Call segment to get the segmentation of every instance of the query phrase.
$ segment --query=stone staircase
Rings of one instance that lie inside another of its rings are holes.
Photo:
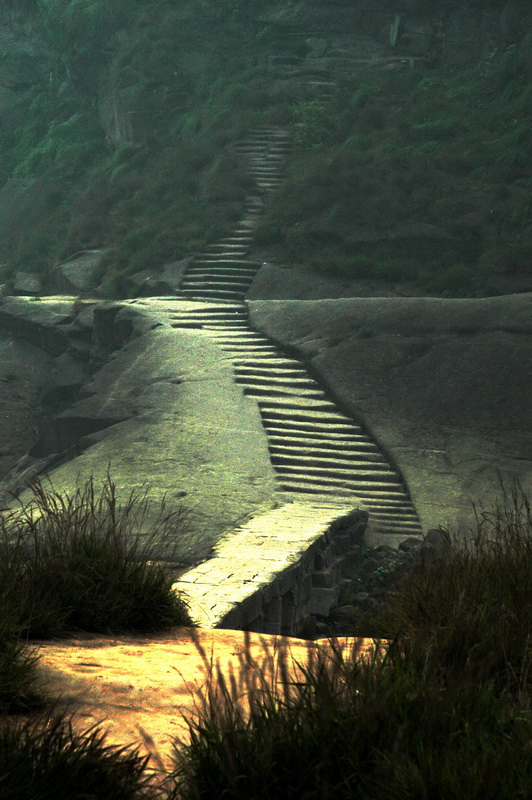
[[[184,303],[182,308],[169,314],[174,328],[201,328],[215,341],[232,364],[236,382],[242,386],[244,393],[257,403],[268,442],[271,461],[277,476],[280,492],[323,502],[337,501],[346,505],[362,507],[370,511],[373,532],[402,535],[421,535],[421,527],[416,513],[399,473],[391,465],[365,430],[329,400],[322,388],[308,373],[302,362],[287,356],[272,342],[250,327],[245,303]]]
[[[268,195],[282,183],[282,164],[290,148],[290,134],[286,129],[278,126],[262,126],[253,130],[247,138],[235,143],[232,147],[241,157],[248,171],[256,181],[256,192],[245,199],[243,215],[229,236],[218,240],[214,243],[206,246],[205,250],[197,255],[187,269],[177,296],[182,298],[225,300],[230,301],[243,300],[262,264],[245,258],[251,247],[253,235]]]
[[[229,236],[210,245],[196,257],[186,271],[178,296],[198,303],[188,303],[171,315],[173,327],[204,329],[215,340],[232,364],[236,382],[241,385],[245,394],[257,402],[268,441],[271,461],[277,475],[281,492],[325,501],[334,498],[344,503],[361,504],[371,513],[373,529],[380,533],[420,535],[421,529],[417,515],[399,474],[360,425],[336,407],[300,361],[287,356],[271,341],[250,327],[244,299],[261,264],[247,259],[253,240],[253,235],[268,195],[282,183],[282,165],[290,147],[289,131],[277,126],[262,126],[234,145],[256,183],[256,193],[246,198],[244,215]]]
[[[177,297],[191,301],[171,313],[172,325],[177,328],[200,328],[214,339],[233,366],[235,380],[258,405],[280,491],[313,501],[350,503],[364,506],[370,513],[374,532],[417,536],[422,533],[419,520],[401,478],[363,428],[334,404],[300,361],[286,355],[273,342],[251,328],[244,299],[261,264],[246,259],[253,241],[253,234],[268,196],[282,181],[282,165],[290,147],[289,131],[279,126],[261,126],[234,145],[256,183],[256,193],[246,198],[244,215],[229,236],[210,245],[196,257],[186,271]]]

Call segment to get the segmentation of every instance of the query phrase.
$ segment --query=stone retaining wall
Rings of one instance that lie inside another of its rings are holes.
[[[331,609],[338,603],[343,571],[354,559],[366,527],[368,515],[345,506],[289,503],[254,519],[222,539],[215,548],[213,557],[181,576],[173,587],[188,597],[192,617],[200,627],[241,629],[258,632],[297,635],[311,616],[327,617]]]

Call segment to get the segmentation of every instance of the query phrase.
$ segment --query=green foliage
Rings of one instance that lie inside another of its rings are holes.
[[[103,152],[105,143],[101,130],[94,123],[94,119],[89,113],[76,113],[63,122],[58,122],[48,129],[32,149],[28,147],[28,139],[20,143],[20,150],[27,149],[28,153],[24,159],[20,160],[13,172],[14,178],[29,177],[41,174],[46,170],[55,166],[67,167],[69,163],[74,162],[78,170],[86,163],[90,163]],[[35,132],[27,131],[30,140]]]
[[[10,242],[8,266],[4,270],[4,279],[18,269],[45,271],[71,253],[89,247],[109,247],[107,284],[114,293],[124,291],[124,277],[138,270],[158,266],[203,247],[210,238],[223,235],[237,216],[250,181],[224,146],[271,114],[262,71],[257,68],[258,55],[266,48],[267,36],[259,39],[246,2],[219,3],[196,0],[192,3],[157,0],[148,7],[142,0],[99,2],[92,0],[39,0],[37,14],[32,23],[46,44],[48,63],[41,65],[40,78],[21,94],[16,110],[23,124],[14,134],[2,133],[4,149],[1,165],[3,179],[52,177],[58,183],[57,199],[42,222],[16,221],[19,228],[12,244],[9,232],[4,238]],[[115,100],[133,127],[134,144],[107,142],[102,124],[106,104]]]
[[[91,480],[71,496],[63,496],[37,483],[33,488],[33,500],[10,512],[5,512],[0,520],[1,548],[0,612],[6,620],[11,618],[12,630],[20,636],[38,638],[63,635],[75,631],[115,632],[133,630],[156,630],[175,625],[191,624],[184,602],[171,589],[171,579],[157,562],[156,549],[161,550],[184,526],[183,510],[166,514],[162,507],[154,523],[148,523],[149,502],[146,494],[131,493],[123,504],[119,504],[115,486],[109,479],[98,496]]]
[[[296,119],[301,118],[296,135],[302,138],[301,147],[294,151],[284,186],[273,200],[258,232],[262,243],[283,243],[290,263],[302,264],[346,278],[371,277],[397,281],[413,281],[421,290],[446,296],[467,296],[481,293],[491,265],[510,263],[507,272],[527,271],[524,254],[529,252],[532,219],[530,165],[532,161],[532,35],[525,36],[517,46],[471,69],[427,75],[414,70],[392,74],[373,74],[358,80],[356,87],[345,78],[332,101],[318,112],[313,106],[295,106]],[[448,240],[431,241],[428,233],[416,239],[403,225],[433,225],[446,234]],[[371,233],[376,244],[350,242],[358,230]],[[514,255],[517,243],[523,257]]]
[[[332,127],[328,110],[323,104],[313,101],[307,101],[297,105],[294,110],[294,121],[295,127],[293,139],[295,145],[303,149],[319,147],[325,142]]]
[[[204,694],[198,720],[190,722],[191,744],[176,751],[175,800],[261,799],[276,797],[317,800],[326,797],[367,800],[438,797],[442,800],[529,797],[532,785],[530,700],[532,655],[530,631],[532,602],[532,520],[528,500],[518,489],[491,511],[479,514],[479,529],[466,548],[456,539],[447,559],[424,565],[400,587],[380,621],[392,638],[381,648],[377,640],[373,658],[361,658],[356,642],[343,652],[338,644],[299,665],[302,675],[291,673],[287,658],[282,658],[275,672],[277,683],[266,673],[260,673],[248,650],[240,654],[241,680],[228,681],[211,665],[211,680]],[[263,663],[268,664],[272,655],[265,650]]]
[[[37,657],[29,651],[27,645],[15,639],[17,631],[13,627],[14,609],[8,609],[4,606],[0,611],[0,719],[3,714],[21,713],[41,708],[44,702],[42,695],[37,688]]]
[[[259,233],[263,243],[285,244],[289,261],[353,278],[361,276],[413,282],[423,291],[452,294],[483,293],[494,251],[504,263],[516,241],[526,249],[530,239],[532,64],[532,34],[518,36],[515,45],[467,70],[385,72],[340,78],[335,96],[323,106],[286,81],[274,86],[262,66],[269,55],[285,48],[284,38],[274,38],[255,17],[257,4],[247,0],[193,0],[189,2],[129,0],[40,0],[34,7],[32,26],[45,45],[40,56],[25,64],[16,53],[6,57],[4,68],[31,73],[13,111],[22,124],[1,129],[0,178],[38,178],[52,173],[61,188],[44,221],[21,226],[15,241],[9,243],[7,275],[18,269],[45,271],[70,253],[89,247],[110,248],[107,282],[114,292],[124,292],[126,275],[188,254],[229,229],[248,185],[235,160],[217,155],[232,140],[260,122],[293,122],[295,148],[285,188],[278,192]],[[407,220],[443,227],[452,239],[444,248],[422,242],[417,253],[398,236],[386,246],[355,248],[349,241],[354,230],[395,231]],[[102,126],[107,103],[131,124],[133,144],[108,142]],[[500,186],[506,188],[509,196],[500,202]]]
[[[80,733],[75,733],[70,719],[63,715],[48,714],[22,722],[15,720],[0,720],[0,782],[3,800],[33,800],[58,797],[80,800],[95,798],[103,800],[155,800],[157,796],[153,779],[146,771],[148,757],[140,756],[138,750],[131,747],[118,747],[107,744],[105,732],[94,726]]]

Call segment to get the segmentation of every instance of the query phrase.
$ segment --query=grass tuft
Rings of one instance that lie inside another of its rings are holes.
[[[119,503],[115,485],[109,477],[97,496],[92,478],[70,495],[62,495],[38,482],[32,486],[32,499],[0,517],[0,614],[11,621],[12,631],[25,638],[47,638],[80,631],[107,633],[160,630],[176,625],[190,625],[191,621],[184,601],[171,590],[172,580],[157,560],[155,553],[181,532],[186,522],[184,509],[168,513],[162,505],[154,521],[149,522],[150,504],[147,494],[133,491],[123,504]]]
[[[136,748],[106,745],[106,734],[94,726],[81,733],[74,733],[71,719],[61,715],[51,715],[21,722],[11,719],[0,720],[0,793],[3,800],[50,800],[61,797],[67,800],[147,800],[156,796],[151,776],[146,770],[149,756],[142,757]]]
[[[265,800],[274,797],[311,800],[330,798],[370,800],[412,799],[467,800],[526,798],[532,796],[532,721],[530,709],[532,593],[531,568],[532,530],[529,501],[518,487],[490,510],[478,514],[478,529],[467,543],[453,536],[450,555],[441,561],[426,563],[402,585],[385,613],[385,622],[395,633],[383,649],[377,646],[372,659],[363,659],[355,648],[347,652],[334,645],[332,655],[314,654],[300,668],[304,679],[290,677],[286,659],[279,660],[280,682],[251,659],[248,647],[241,656],[244,678],[226,680],[214,669],[197,718],[190,722],[190,743],[182,743],[176,755],[172,800]]]

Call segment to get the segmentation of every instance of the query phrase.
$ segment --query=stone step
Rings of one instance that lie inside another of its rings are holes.
[[[207,252],[216,251],[225,251],[240,250],[245,249],[250,246],[244,242],[240,241],[236,242],[225,242],[218,240],[215,243],[208,244],[204,247]]]
[[[245,316],[247,320],[247,309],[244,303],[222,304],[215,301],[197,303],[193,301],[180,301],[176,301],[179,305],[177,309],[174,313],[184,313],[192,315],[195,314],[202,315],[226,315]]]
[[[280,170],[278,166],[276,165],[260,164],[256,163],[249,166],[248,169],[248,173],[254,175],[279,176]]]
[[[337,447],[328,449],[321,447],[310,448],[301,446],[292,445],[291,447],[284,445],[269,444],[269,449],[272,456],[278,459],[306,458],[323,460],[325,463],[336,464],[344,463],[348,466],[352,463],[376,464],[382,466],[388,466],[388,463],[378,454],[360,452],[355,449],[351,451],[342,449]]]
[[[273,173],[253,170],[249,170],[249,173],[259,186],[263,182],[275,183],[275,184],[279,185],[284,181],[284,177],[280,176],[274,172]]]
[[[352,425],[352,419],[338,412],[336,405],[330,401],[316,401],[300,402],[296,400],[288,402],[282,401],[276,401],[273,397],[272,400],[258,403],[261,409],[266,415],[281,413],[281,418],[284,418],[292,413],[313,413],[317,412],[326,413],[336,423],[342,423],[346,425]]]
[[[314,399],[325,399],[325,395],[321,389],[312,389],[304,387],[299,388],[295,387],[289,389],[280,387],[276,389],[271,389],[266,393],[259,388],[254,386],[248,386],[244,384],[244,394],[251,397],[260,398],[268,397],[283,398],[298,397]]]
[[[258,388],[279,387],[287,387],[320,389],[319,385],[314,381],[306,376],[303,370],[300,374],[295,374],[289,378],[282,375],[274,374],[266,376],[258,375],[253,373],[241,372],[235,369],[236,374],[235,381],[250,387],[255,386]]]
[[[357,457],[349,459],[345,458],[326,458],[302,453],[298,455],[276,454],[270,450],[271,463],[277,468],[288,467],[296,469],[300,468],[316,470],[324,470],[328,471],[332,470],[348,474],[352,471],[356,472],[362,470],[382,474],[386,473],[394,476],[397,474],[383,461],[375,462]]]
[[[243,266],[247,260],[243,257],[235,257],[234,254],[227,254],[222,252],[220,253],[201,254],[194,260],[190,266],[201,266],[205,267],[218,266],[227,266],[229,269],[231,262],[234,269],[239,267],[234,265],[242,264]],[[253,262],[247,262],[249,266]],[[188,268],[185,273],[187,275]],[[261,264],[256,270],[260,268]]]
[[[204,255],[220,254],[225,255],[244,255],[249,251],[250,247],[246,245],[213,244],[214,245],[207,245],[204,251],[200,253],[200,257]]]
[[[261,168],[261,167],[274,168],[280,175],[286,161],[286,154],[275,154],[269,153],[267,154],[260,154],[247,157],[247,166],[248,170],[256,167]]]
[[[205,327],[210,330],[222,332],[225,331],[229,331],[240,330],[244,332],[249,330],[247,322],[245,319],[233,321],[229,319],[218,322],[211,319],[205,321]]]
[[[221,244],[245,244],[252,241],[253,237],[248,233],[237,235],[233,233],[233,234],[227,237],[216,240]]]
[[[358,497],[362,503],[365,496],[377,496],[382,493],[393,494],[394,490],[398,495],[403,491],[398,485],[370,481],[366,482],[362,481],[356,481],[356,488],[347,487],[344,482],[340,482],[336,485],[329,482],[323,482],[319,479],[299,479],[294,476],[283,475],[278,477],[280,483],[283,489],[293,492],[315,494],[343,494]]]
[[[245,259],[229,258],[217,257],[210,256],[208,257],[195,259],[187,269],[187,273],[190,267],[205,266],[209,267],[214,266],[219,267],[226,266],[229,268],[236,268],[240,267],[251,270],[253,269],[257,270],[261,268],[263,264],[263,262],[250,261]]]
[[[320,436],[326,437],[330,434],[336,433],[348,437],[359,432],[363,431],[354,424],[346,424],[342,422],[336,422],[335,418],[325,412],[303,413],[294,413],[284,414],[280,411],[268,412],[263,412],[259,405],[259,409],[266,426],[274,428],[278,430],[283,422],[289,422],[294,430],[305,431],[303,432],[311,433],[313,437]]]
[[[238,345],[249,344],[266,346],[272,349],[272,346],[270,342],[259,334],[255,334],[247,328],[234,328],[232,326],[230,330],[221,330],[218,328],[211,329],[212,336],[221,342]]]
[[[377,532],[389,534],[396,534],[403,535],[407,532],[408,536],[417,535],[422,535],[423,531],[420,523],[411,522],[407,520],[401,521],[395,524],[389,524],[377,518],[373,518],[376,522]]]
[[[198,276],[195,275],[190,278],[185,277],[182,283],[182,288],[188,288],[203,287],[213,289],[217,288],[224,289],[228,289],[233,287],[236,289],[243,289],[247,291],[251,282],[243,278],[233,279],[229,276],[219,277],[214,277],[207,280],[203,280]]]
[[[311,378],[306,370],[302,367],[284,368],[276,366],[269,367],[264,365],[254,366],[241,365],[235,370],[239,376],[251,378],[255,378],[258,380],[284,380],[289,381],[302,378],[312,382],[317,385],[315,381]]]
[[[272,365],[289,367],[292,365],[301,367],[300,362],[285,357],[281,357],[277,354],[276,356],[266,360],[262,359],[257,361],[252,358],[246,359],[238,359],[235,363],[235,369],[239,369],[243,367],[250,367],[254,369],[269,369]]]
[[[232,150],[241,153],[265,154],[271,152],[287,152],[291,149],[291,145],[289,141],[277,140],[278,141],[266,140],[262,141],[258,140],[237,142],[232,146]]]
[[[282,463],[272,460],[273,467],[279,474],[296,476],[303,479],[312,481],[314,478],[327,481],[333,480],[351,484],[359,479],[366,481],[379,480],[389,480],[390,483],[394,483],[396,479],[396,474],[391,469],[373,468],[368,463],[367,465],[350,469],[322,466],[313,466],[300,463],[296,465]]]
[[[208,266],[222,263],[234,256],[242,257],[241,261],[246,259],[244,257],[248,251],[248,250],[240,252],[220,250],[219,252],[203,252],[198,255],[198,261],[193,263],[197,266]],[[186,276],[188,270],[185,273]]]
[[[248,339],[244,339],[240,342],[232,338],[225,338],[218,335],[216,331],[209,331],[209,332],[214,340],[230,349],[234,348],[240,350],[243,348],[266,348],[270,349],[272,346],[259,340]]]
[[[226,343],[221,345],[225,351],[230,351],[232,355],[241,356],[242,354],[260,356],[260,355],[267,356],[271,355],[273,351],[272,349],[265,346],[257,345],[258,346],[248,345],[239,345]]]
[[[269,363],[273,357],[274,359],[278,353],[277,351],[272,349],[272,352],[268,353],[247,353],[243,351],[238,353],[234,353],[232,356],[228,356],[228,359],[232,361],[233,366],[240,363],[248,363],[251,361],[258,363],[262,361],[265,363]]]
[[[227,283],[248,288],[253,281],[254,275],[248,275],[238,272],[230,272],[222,271],[217,273],[209,271],[195,271],[185,276],[181,285],[187,287],[199,284],[207,284],[210,286],[220,285],[222,283]]]
[[[236,141],[232,146],[233,149],[251,148],[255,148],[259,147],[263,149],[268,149],[276,147],[285,147],[289,148],[291,145],[290,136],[278,136],[265,134],[261,134],[256,136],[252,136],[242,139]]]
[[[301,385],[303,380],[307,385],[307,388],[321,388],[315,383],[309,380],[307,376],[301,376],[297,376],[288,381],[285,378],[273,376],[268,380],[267,386],[274,388],[281,386],[285,387]],[[248,374],[241,375],[239,371],[239,365],[237,364],[234,371],[236,382],[263,389],[265,388],[265,380],[262,376],[256,379]],[[263,341],[269,344],[268,340]]]
[[[195,317],[191,318],[178,318],[173,320],[171,324],[173,327],[188,326],[192,326],[202,328],[208,331],[214,330],[217,331],[218,327],[214,325],[208,320],[203,320],[202,318]],[[242,327],[241,330],[247,330],[247,326],[245,322],[239,323]]]
[[[230,268],[223,266],[208,266],[204,265],[202,266],[194,267],[187,270],[185,278],[190,277],[200,277],[204,276],[216,279],[238,279],[247,280],[250,284],[257,274],[257,270],[253,269],[234,268]]]
[[[215,290],[211,289],[195,290],[180,289],[177,297],[181,296],[191,298],[220,299],[225,298],[228,300],[233,300],[240,299],[244,296],[242,292],[227,291]]]
[[[364,501],[368,511],[374,514],[382,514],[405,513],[407,514],[411,512],[415,514],[412,503],[403,496],[396,499],[389,498],[385,499],[373,498],[374,497],[368,498]]]
[[[269,428],[268,437],[271,446],[277,449],[290,451],[298,447],[337,452],[353,452],[379,453],[377,446],[364,434],[352,435],[349,439],[343,440],[340,434],[337,438],[309,438],[308,433],[295,430]]]
[[[194,319],[217,325],[222,325],[231,326],[234,324],[243,324],[248,327],[246,311],[240,311],[232,309],[228,305],[228,310],[225,311],[221,309],[200,311],[189,310],[170,314],[170,319]]]
[[[419,520],[415,512],[412,507],[411,509],[398,509],[394,512],[384,512],[380,510],[368,509],[371,514],[377,519],[395,524],[400,520],[406,522],[419,525]]]
[[[229,266],[221,262],[215,262],[193,264],[188,268],[184,277],[191,275],[211,274],[216,277],[232,275],[238,277],[242,277],[248,279],[253,279],[256,275],[259,269],[252,267],[238,266]]]
[[[274,145],[280,144],[285,145],[290,145],[289,135],[277,136],[264,133],[237,140],[233,145],[233,147],[260,146],[268,147]]]
[[[244,328],[235,328],[231,325],[224,325],[213,329],[213,333],[217,333],[221,338],[225,338],[237,341],[248,340],[253,340],[255,343],[259,341],[270,346],[271,346],[271,342],[261,334],[253,330],[247,326]]]

